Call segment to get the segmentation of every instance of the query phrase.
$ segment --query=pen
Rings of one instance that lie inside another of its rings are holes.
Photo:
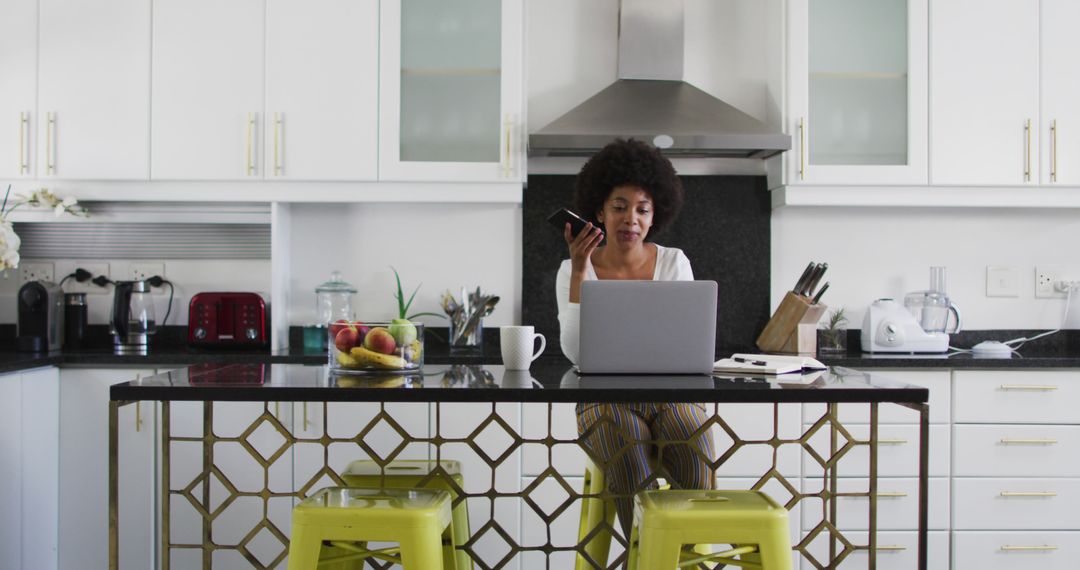
[[[752,360],[740,357],[736,357],[732,359],[737,362],[749,364],[759,366],[765,366],[767,363],[764,361],[756,360]]]

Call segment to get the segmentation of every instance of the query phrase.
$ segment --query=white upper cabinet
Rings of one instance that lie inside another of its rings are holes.
[[[1010,0],[934,0],[931,10],[931,42],[932,48],[931,97],[931,182],[936,185],[1033,185],[1039,182],[1038,169],[1040,135],[1039,96],[1039,3]],[[1066,59],[1075,57],[1074,53],[1059,56]]]
[[[1038,138],[1044,150],[1040,163],[1041,183],[1053,186],[1080,186],[1080,66],[1077,62],[1077,57],[1080,53],[1080,36],[1076,25],[1080,20],[1080,3],[1075,0],[1042,0],[1041,47],[1041,116]]]
[[[379,5],[377,0],[267,0],[267,61],[264,171],[266,179],[313,180],[376,180],[378,161],[378,67]]]
[[[151,6],[147,0],[40,0],[38,100],[35,123],[38,164],[36,174],[44,178],[87,179],[146,179],[149,173],[150,35]]]
[[[524,174],[524,126],[522,122],[522,49],[523,33],[522,0],[383,0],[381,4],[380,139],[380,178],[384,180],[505,182],[520,181]]]
[[[190,180],[241,180],[261,178],[264,170],[261,147],[264,97],[264,34],[265,0],[153,0],[152,154],[151,159],[151,177],[155,179]],[[346,70],[329,69],[316,61],[309,64],[325,73],[342,73]]]
[[[3,79],[0,83],[0,178],[6,179],[34,176],[33,144],[34,126],[37,121],[36,112],[37,36],[37,0],[5,0],[0,3],[0,75]]]
[[[927,73],[927,0],[792,0],[789,4],[789,109],[787,131],[793,135],[793,148],[786,155],[787,184],[927,184]]]

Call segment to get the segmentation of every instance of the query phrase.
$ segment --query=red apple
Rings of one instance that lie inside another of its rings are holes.
[[[363,346],[367,349],[385,354],[392,354],[397,346],[393,336],[385,327],[376,327],[371,329],[364,337]]]
[[[339,330],[335,337],[334,345],[339,351],[347,353],[361,342],[359,331],[354,327],[350,326]]]
[[[336,338],[340,331],[347,328],[355,326],[347,320],[343,319],[339,319],[329,325],[329,331],[332,337]]]

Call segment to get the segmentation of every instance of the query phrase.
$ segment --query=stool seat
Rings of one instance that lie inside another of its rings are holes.
[[[345,483],[350,487],[389,488],[416,488],[439,489],[448,492],[452,501],[456,503],[452,505],[452,524],[456,545],[466,544],[471,535],[467,504],[464,499],[458,500],[459,492],[464,490],[464,480],[460,461],[443,459],[439,460],[395,460],[381,466],[373,460],[357,460],[350,462],[341,476]],[[458,570],[470,570],[474,567],[472,559],[465,550],[458,550],[456,554]],[[442,470],[445,474],[431,475],[437,468]]]
[[[455,569],[454,543],[451,527],[451,496],[443,490],[416,489],[354,488],[333,487],[320,490],[294,507],[292,513],[292,535],[289,548],[288,570],[313,570],[318,566],[324,541],[358,543],[350,549],[360,553],[352,556],[357,559],[372,557],[386,559],[395,553],[400,553],[399,563],[407,570],[426,570]],[[401,546],[377,551],[366,550],[367,542],[394,542]]]
[[[696,558],[720,561],[725,557],[738,555],[741,566],[766,570],[792,570],[792,561],[787,510],[763,492],[736,490],[670,490],[662,492],[648,491],[638,493],[634,499],[634,523],[630,544],[629,569],[674,570],[679,564],[684,545],[729,543],[737,546],[734,550]]]

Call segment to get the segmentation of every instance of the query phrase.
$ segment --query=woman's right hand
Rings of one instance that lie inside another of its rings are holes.
[[[571,232],[571,226],[568,222],[564,227],[564,238],[568,244],[571,261],[571,272],[583,276],[586,265],[592,254],[602,241],[604,233],[590,222],[574,237]]]

